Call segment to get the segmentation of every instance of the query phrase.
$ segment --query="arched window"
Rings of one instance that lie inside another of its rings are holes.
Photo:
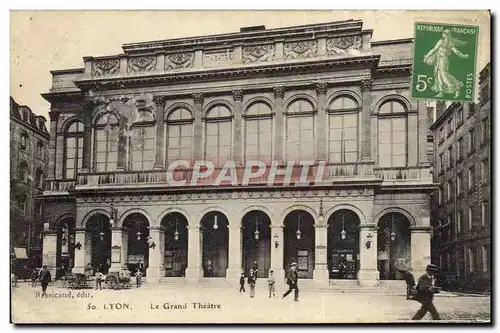
[[[286,112],[286,144],[287,160],[290,161],[292,160],[296,163],[307,159],[309,160],[314,159],[315,152],[314,137],[314,108],[312,104],[305,99],[298,99],[290,104]]]
[[[346,96],[335,98],[331,103],[328,111],[329,115],[328,119],[329,123],[329,163],[355,163],[358,159],[358,118],[359,106],[357,102],[351,98]]]
[[[119,126],[117,117],[110,113],[106,113],[99,118],[95,126],[95,166],[97,172],[108,171],[115,171],[117,167],[118,155],[118,148]]]
[[[140,111],[138,119],[133,123],[130,129],[129,144],[130,149],[129,150],[129,170],[153,170],[155,159],[155,120],[150,111]]]
[[[225,163],[231,159],[232,135],[232,125],[231,121],[232,117],[231,112],[226,106],[218,105],[210,109],[207,113],[205,121],[206,122],[205,155],[205,159],[212,161],[215,167],[222,167]]]
[[[65,174],[65,178],[70,179],[75,178],[78,172],[82,167],[83,152],[83,148],[84,126],[82,122],[76,121],[71,124],[68,128],[65,134]]]
[[[266,163],[270,163],[272,158],[272,145],[273,141],[272,128],[272,109],[268,104],[261,102],[257,102],[250,105],[245,114],[245,154],[246,160],[257,160]]]
[[[166,125],[167,127],[166,131],[167,135],[167,149],[166,156],[168,165],[177,160],[184,160],[191,161],[193,152],[193,123],[194,119],[190,111],[184,108],[178,108],[169,114]]]
[[[391,100],[381,105],[379,109],[378,130],[378,149],[379,167],[403,167],[407,165],[407,118],[404,105],[397,101]]]

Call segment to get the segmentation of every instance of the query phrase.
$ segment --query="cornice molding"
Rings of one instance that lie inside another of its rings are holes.
[[[79,102],[83,100],[84,96],[83,92],[79,91],[73,91],[69,92],[54,92],[44,93],[40,95],[46,100],[51,103],[56,102],[75,102],[75,101]]]
[[[334,66],[361,66],[376,69],[380,59],[380,55],[369,55],[365,56],[320,60],[304,61],[289,63],[270,64],[251,66],[195,71],[176,72],[138,76],[130,76],[84,79],[75,81],[75,85],[83,90],[87,90],[99,85],[100,89],[112,88],[141,87],[149,85],[155,85],[168,83],[194,80],[199,81],[204,79],[241,78],[248,78],[253,75],[258,76],[264,74],[296,74],[302,72],[308,72],[312,70],[321,70],[330,69]]]

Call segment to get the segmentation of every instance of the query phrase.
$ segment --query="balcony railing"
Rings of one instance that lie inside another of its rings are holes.
[[[125,171],[90,173],[80,173],[77,180],[51,180],[46,182],[46,191],[65,191],[89,188],[112,187],[120,188],[128,185],[136,187],[196,187],[219,186],[256,186],[317,185],[348,181],[356,182],[382,180],[382,185],[391,185],[416,183],[425,184],[432,183],[431,167],[372,168],[374,164],[354,163],[352,164],[328,164],[324,166],[312,165],[306,170],[301,166],[288,167],[291,172],[288,177],[283,174],[287,167],[281,166],[273,178],[271,174],[272,168],[268,166],[262,174],[257,176],[258,168],[248,169],[244,167],[237,167],[235,177],[227,169],[217,168],[211,173],[204,177],[197,176],[193,169],[177,169],[172,172],[165,170]],[[198,172],[204,173],[204,169]]]

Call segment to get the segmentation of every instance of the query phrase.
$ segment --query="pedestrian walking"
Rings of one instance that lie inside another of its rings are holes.
[[[422,275],[419,279],[416,287],[417,293],[414,299],[422,304],[421,308],[417,312],[412,318],[412,320],[419,320],[423,318],[427,312],[430,312],[433,320],[440,320],[440,316],[438,312],[433,303],[434,294],[439,293],[439,288],[435,286],[435,276],[438,270],[436,265],[431,264],[426,266],[426,274]]]
[[[273,270],[270,270],[269,272],[268,283],[269,293],[269,297],[270,299],[272,294],[272,297],[275,297],[275,281],[276,283],[275,277],[273,273]]]
[[[42,295],[46,295],[46,292],[48,284],[52,282],[51,274],[49,270],[47,269],[47,265],[43,265],[42,269],[39,274],[39,279],[41,283],[42,289]]]
[[[242,271],[240,278],[240,288],[239,292],[243,292],[241,291],[245,292],[245,287],[244,289],[245,281],[244,274]]]
[[[286,281],[289,287],[289,289],[283,294],[282,299],[286,297],[293,290],[295,291],[294,296],[294,301],[298,301],[299,291],[298,286],[298,282],[297,263],[293,262],[287,274],[287,281]]]
[[[39,273],[37,269],[38,268],[34,268],[31,273],[31,287],[37,287],[37,282],[39,274]]]
[[[102,275],[101,271],[97,270],[96,274],[95,275],[95,290],[100,289],[98,290],[102,290],[102,286],[103,274]]]
[[[406,299],[409,300],[413,298],[417,293],[416,288],[415,279],[412,273],[412,269],[411,268],[407,269],[409,270],[397,269],[397,271],[403,274],[406,284],[407,287],[406,292]]]
[[[253,270],[254,269],[250,269],[248,279],[248,283],[250,287],[250,298],[254,298],[255,294],[255,287],[256,281],[255,274]]]
[[[258,271],[258,265],[257,261],[254,261],[252,265],[252,268],[254,272],[255,278],[256,279],[257,279]]]
[[[139,269],[138,268],[135,274],[136,280],[136,286],[137,288],[141,287],[142,271]]]

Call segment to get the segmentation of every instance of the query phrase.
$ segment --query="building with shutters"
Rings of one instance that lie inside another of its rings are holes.
[[[434,172],[435,182],[441,185],[433,196],[432,205],[432,223],[435,228],[433,240],[433,259],[441,268],[448,281],[442,281],[454,289],[465,289],[469,291],[486,291],[490,289],[491,273],[491,196],[491,179],[490,175],[491,165],[491,134],[490,65],[488,64],[480,73],[479,83],[480,93],[479,104],[454,102],[443,111],[431,128],[434,134],[435,154]]]
[[[122,54],[102,57],[83,57],[84,67],[54,71],[51,91],[42,95],[51,103],[51,131],[48,179],[43,199],[44,239],[44,261],[52,270],[64,264],[81,273],[88,265],[114,271],[124,269],[135,270],[139,262],[144,263],[147,282],[237,280],[241,273],[257,264],[259,277],[266,277],[270,268],[281,278],[291,263],[296,261],[300,278],[327,285],[341,278],[368,284],[403,279],[396,270],[412,268],[417,275],[423,272],[431,257],[430,193],[435,189],[428,160],[428,116],[426,103],[410,98],[411,39],[372,42],[372,31],[364,29],[359,19],[329,23],[273,29],[262,27],[243,28],[237,33],[125,44]],[[237,175],[236,180],[214,185],[230,164]],[[266,168],[263,174],[256,172],[245,179],[249,161],[257,161]],[[281,176],[269,181],[273,164],[278,171],[291,170],[292,182]],[[309,168],[300,180],[300,161],[308,161]],[[317,174],[325,175],[329,182],[317,181]],[[196,161],[210,161],[203,167]]]
[[[27,259],[31,259],[29,265],[33,267],[41,264],[42,258],[42,229],[40,225],[40,205],[36,198],[43,193],[44,183],[47,171],[49,134],[45,125],[46,120],[43,116],[37,115],[27,106],[19,104],[10,96],[10,232],[12,259],[23,259],[19,261],[13,261],[23,266],[28,264]],[[15,273],[22,274],[16,271],[18,267],[14,267]]]

